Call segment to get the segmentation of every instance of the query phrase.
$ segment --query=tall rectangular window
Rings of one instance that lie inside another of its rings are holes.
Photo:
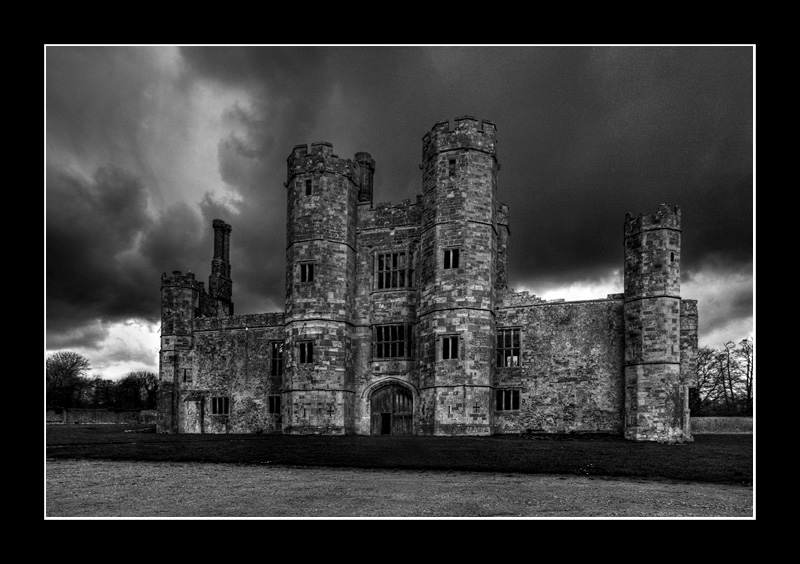
[[[229,397],[221,397],[211,397],[211,415],[229,415],[230,411],[229,412],[230,406]]]
[[[412,254],[404,252],[392,252],[388,253],[380,253],[376,255],[376,285],[377,289],[385,289],[409,287],[412,286]]]
[[[281,404],[281,395],[269,395],[268,398],[268,414],[280,414]]]
[[[456,174],[456,159],[454,158],[449,158],[448,161],[448,176],[453,178]]]
[[[312,195],[312,181],[310,180],[306,180],[305,183],[305,194],[308,195]]]
[[[496,410],[500,411],[519,410],[520,395],[519,390],[499,389],[496,392]]]
[[[391,325],[381,325],[374,327],[374,358],[405,358],[411,356],[411,329],[408,325],[400,324],[395,324]]]
[[[300,341],[298,344],[299,364],[309,364],[313,363],[313,341]]]
[[[443,265],[445,269],[455,269],[459,268],[459,249],[455,248],[451,249],[444,249],[444,263]]]
[[[442,344],[442,359],[445,360],[454,359],[458,359],[458,349],[459,345],[458,340],[458,336],[445,336],[441,338]]]
[[[300,270],[300,282],[312,282],[314,279],[314,262],[304,262],[299,264]]]
[[[270,341],[270,374],[273,376],[279,376],[283,374],[283,363],[284,341]]]
[[[520,328],[500,328],[497,331],[496,366],[503,367],[520,366]]]

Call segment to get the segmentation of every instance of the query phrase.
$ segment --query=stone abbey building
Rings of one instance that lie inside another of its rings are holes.
[[[586,301],[547,301],[507,287],[508,208],[498,200],[495,124],[466,117],[437,123],[422,139],[422,194],[399,205],[373,204],[374,161],[368,153],[357,153],[353,159],[338,158],[329,142],[295,146],[288,158],[285,311],[234,316],[229,250],[231,225],[214,220],[214,256],[207,290],[192,272],[163,274],[158,431],[177,433],[227,433],[481,435],[530,432],[613,432],[632,440],[691,441],[688,405],[689,388],[694,386],[697,345],[697,303],[680,296],[681,224],[680,208],[662,205],[653,213],[624,219],[624,292]]]

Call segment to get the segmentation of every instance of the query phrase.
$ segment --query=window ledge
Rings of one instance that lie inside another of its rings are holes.
[[[399,287],[397,288],[392,288],[374,289],[370,291],[370,294],[381,293],[392,292],[417,291],[417,287]]]
[[[416,360],[412,357],[387,357],[379,358],[371,358],[369,362],[382,362],[403,361],[411,361]]]

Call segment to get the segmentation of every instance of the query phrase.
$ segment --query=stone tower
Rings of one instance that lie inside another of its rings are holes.
[[[333,154],[331,143],[313,143],[309,152],[307,145],[295,146],[287,161],[288,170],[285,326],[285,360],[282,393],[284,400],[282,414],[284,433],[353,433],[354,386],[351,356],[351,338],[355,280],[356,210],[359,187],[357,183],[360,172],[351,160],[341,159]]]
[[[654,215],[626,216],[624,228],[624,317],[625,335],[624,358],[625,393],[625,437],[634,440],[652,440],[668,442],[692,440],[684,425],[686,384],[682,380],[681,359],[681,320],[682,302],[680,292],[681,218],[680,208],[662,204]]]
[[[190,272],[173,271],[171,275],[164,273],[161,280],[161,336],[160,357],[158,425],[160,429],[176,432],[181,428],[180,415],[184,412],[180,408],[180,391],[187,382],[191,382],[192,372],[191,354],[193,343],[193,333],[195,317],[199,313],[200,297],[203,293],[202,282],[195,281],[195,275]]]
[[[421,432],[427,434],[491,434],[494,328],[494,301],[496,277],[497,229],[496,179],[498,168],[495,149],[496,129],[495,124],[466,117],[456,119],[452,131],[447,121],[439,122],[423,138],[423,220],[421,242],[419,322],[421,407],[419,414]]]

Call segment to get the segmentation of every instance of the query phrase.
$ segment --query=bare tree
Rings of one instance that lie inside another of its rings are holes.
[[[751,413],[753,405],[753,388],[754,366],[754,344],[752,338],[741,340],[734,353],[738,370],[738,378],[740,386],[742,389],[742,397],[743,407]]]
[[[719,349],[702,347],[698,350],[697,373],[697,392],[691,404],[692,413],[696,415],[752,415],[753,399],[753,374],[754,370],[753,341],[750,337],[737,343],[729,342]]]

